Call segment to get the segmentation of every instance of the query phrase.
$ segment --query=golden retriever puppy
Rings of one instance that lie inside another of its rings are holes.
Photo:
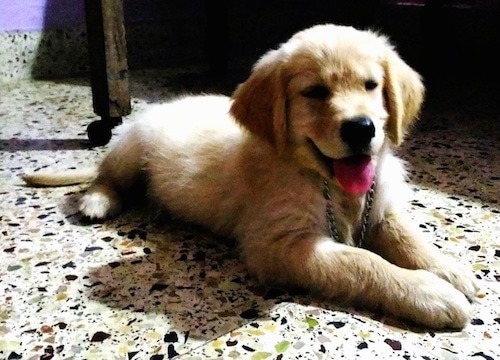
[[[338,303],[353,304],[409,320],[431,328],[463,328],[471,318],[471,303],[477,290],[472,273],[449,260],[424,241],[404,212],[405,196],[408,192],[403,165],[391,150],[402,142],[406,131],[419,112],[424,94],[424,87],[418,74],[403,62],[384,37],[372,32],[337,25],[319,25],[299,32],[277,49],[269,51],[256,63],[249,78],[238,87],[231,98],[213,95],[184,97],[172,102],[155,106],[136,121],[123,126],[121,134],[99,167],[93,183],[81,199],[80,210],[88,218],[101,219],[118,214],[121,209],[121,198],[140,177],[147,176],[151,197],[179,218],[201,224],[222,235],[235,238],[250,273],[263,283],[275,286],[304,288]],[[61,184],[73,175],[34,175],[25,178],[28,182]]]

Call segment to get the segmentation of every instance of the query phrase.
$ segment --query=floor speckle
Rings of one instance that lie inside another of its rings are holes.
[[[418,223],[428,240],[475,273],[481,287],[481,294],[474,306],[475,315],[470,325],[460,332],[431,332],[373,314],[342,308],[299,294],[260,288],[248,275],[230,246],[224,245],[214,236],[190,225],[177,223],[166,216],[134,209],[110,221],[90,225],[81,219],[75,204],[85,186],[54,188],[30,188],[23,185],[19,177],[24,171],[46,168],[64,169],[90,165],[103,156],[107,148],[89,148],[85,128],[93,119],[89,83],[84,79],[68,79],[63,81],[23,81],[0,87],[0,281],[0,357],[7,359],[63,358],[68,359],[198,359],[213,358],[236,359],[289,359],[374,358],[433,359],[500,359],[500,195],[500,135],[498,113],[477,99],[466,102],[452,100],[430,103],[423,113],[421,122],[399,152],[407,161],[415,196],[410,206],[414,221]],[[134,110],[144,108],[149,103],[171,97],[177,81],[196,78],[163,72],[147,71],[131,74]]]

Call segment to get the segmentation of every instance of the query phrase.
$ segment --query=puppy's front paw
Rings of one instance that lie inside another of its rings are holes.
[[[458,290],[452,285],[434,274],[424,270],[413,270],[405,298],[401,298],[402,302],[400,309],[404,312],[401,315],[417,323],[433,328],[445,328],[462,329],[469,323],[472,316],[472,306],[462,292]]]
[[[472,271],[468,269],[465,269],[463,265],[448,260],[439,264],[427,270],[452,284],[457,289],[463,293],[472,303],[479,291],[479,287],[476,279]]]
[[[117,215],[121,210],[121,200],[119,194],[113,189],[107,186],[99,184],[96,184],[87,190],[80,200],[79,205],[79,209],[82,215],[91,219],[103,219]]]

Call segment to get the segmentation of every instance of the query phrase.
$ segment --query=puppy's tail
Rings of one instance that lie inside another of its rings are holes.
[[[98,173],[97,167],[89,167],[80,169],[56,171],[44,171],[28,173],[22,175],[22,178],[27,185],[34,186],[42,186],[53,187],[66,186],[89,182],[95,179]]]

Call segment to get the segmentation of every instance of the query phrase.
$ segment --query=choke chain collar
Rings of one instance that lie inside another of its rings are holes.
[[[325,179],[323,193],[324,197],[327,202],[326,209],[326,216],[329,236],[337,242],[342,242],[340,238],[339,233],[337,229],[332,205],[331,200],[330,190],[328,180]],[[368,226],[369,217],[372,206],[374,196],[376,181],[374,179],[370,188],[366,195],[364,211],[363,211],[360,235],[358,241],[354,243],[359,247],[363,246]]]

